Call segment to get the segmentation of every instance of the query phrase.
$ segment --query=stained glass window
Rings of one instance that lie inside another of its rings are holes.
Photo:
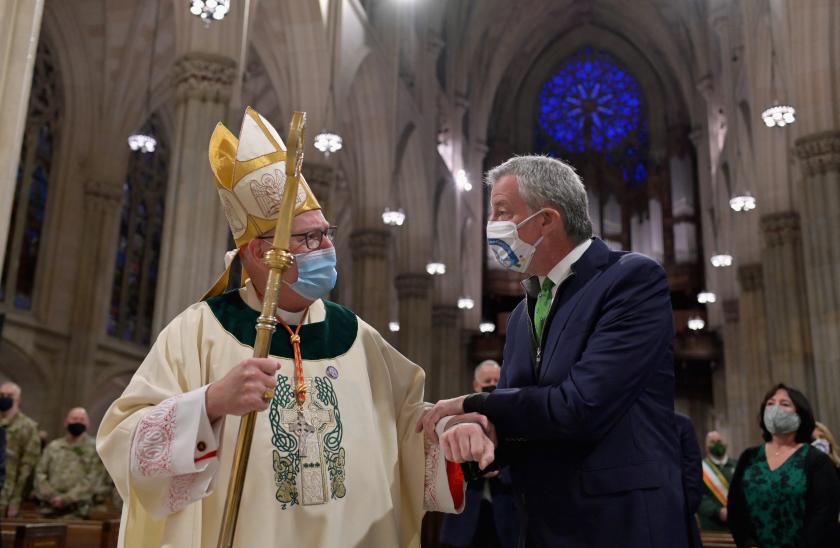
[[[109,319],[107,329],[109,334],[118,338],[147,346],[150,341],[164,214],[164,204],[168,171],[169,150],[160,124],[156,116],[152,116],[142,129],[142,133],[153,135],[157,140],[156,150],[150,153],[132,152],[123,188],[124,196],[115,266]]]
[[[644,104],[638,81],[609,54],[585,47],[568,59],[563,65],[543,86],[539,95],[539,110],[536,136],[538,151],[552,155],[566,157],[591,151],[604,154],[608,161],[619,167],[627,182],[641,182],[647,178],[646,161],[648,141]]]
[[[22,310],[28,310],[32,308],[39,255],[45,218],[48,191],[62,103],[60,81],[49,46],[42,40],[37,50],[20,158],[16,178],[16,187],[10,222],[10,228],[0,286],[0,301]]]

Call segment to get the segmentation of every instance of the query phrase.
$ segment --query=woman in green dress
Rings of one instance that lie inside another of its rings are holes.
[[[828,457],[810,445],[815,420],[810,404],[802,393],[783,384],[778,384],[767,393],[762,402],[759,419],[765,443],[745,450],[740,458],[730,486],[729,499],[729,524],[738,547],[783,548],[837,548],[840,544],[840,482]]]

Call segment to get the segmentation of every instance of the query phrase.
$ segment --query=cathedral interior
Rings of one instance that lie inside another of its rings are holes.
[[[331,223],[337,226],[338,283],[330,299],[349,307],[427,372],[427,401],[470,392],[473,369],[482,359],[501,359],[507,316],[522,297],[521,277],[496,265],[484,242],[489,200],[482,173],[516,154],[540,153],[573,164],[586,186],[595,234],[613,248],[640,252],[659,261],[668,272],[676,331],[674,350],[677,408],[692,417],[698,432],[721,429],[737,451],[757,441],[759,397],[775,382],[786,382],[808,394],[821,421],[840,429],[840,33],[840,2],[825,0],[520,0],[208,0],[200,3],[183,0],[8,0],[0,26],[0,143],[0,380],[13,380],[23,388],[22,409],[55,436],[69,407],[87,406],[94,426],[126,385],[163,325],[199,298],[224,268],[224,253],[233,247],[207,159],[208,140],[217,121],[237,129],[245,106],[251,105],[284,133],[293,111],[307,111],[308,131],[303,172]]]

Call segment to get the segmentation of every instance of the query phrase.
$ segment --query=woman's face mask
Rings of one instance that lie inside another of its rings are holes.
[[[489,221],[486,228],[488,245],[493,252],[497,260],[504,268],[519,272],[526,272],[537,247],[543,239],[542,235],[533,245],[519,239],[518,229],[543,211],[541,208],[518,224],[511,221]]]
[[[337,279],[335,247],[328,248],[295,255],[295,261],[298,271],[298,279],[292,283],[287,283],[291,289],[306,299],[312,301],[317,300],[325,296],[334,288]]]
[[[784,434],[797,431],[801,423],[801,420],[798,414],[794,412],[777,405],[768,405],[764,411],[764,423],[768,431],[772,434]]]

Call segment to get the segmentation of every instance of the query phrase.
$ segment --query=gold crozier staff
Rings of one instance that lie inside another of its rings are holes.
[[[289,245],[293,212],[296,201],[303,158],[304,132],[307,114],[295,111],[292,117],[288,136],[285,167],[286,180],[273,240],[272,249],[266,253],[264,260],[269,270],[262,305],[262,309],[256,325],[256,335],[253,357],[258,358],[267,358],[272,336],[277,322],[275,315],[282,275],[293,263],[293,256],[289,251]],[[242,418],[234,453],[232,471],[228,486],[218,544],[218,548],[228,548],[232,547],[248,460],[256,422],[256,412],[250,412]],[[302,386],[295,386],[299,403],[303,392]],[[272,391],[268,390],[265,395],[266,400],[271,398]]]

